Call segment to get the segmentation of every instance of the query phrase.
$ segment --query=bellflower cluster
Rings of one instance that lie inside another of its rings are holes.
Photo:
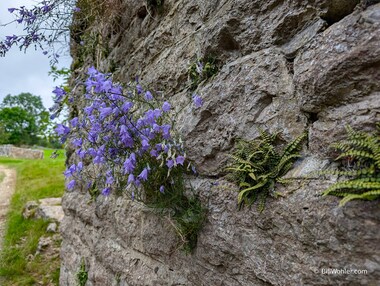
[[[113,82],[110,75],[101,73],[92,66],[87,72],[88,78],[84,83],[85,89],[85,106],[81,115],[70,120],[68,126],[61,124],[57,126],[56,131],[63,141],[69,138],[69,142],[74,149],[80,161],[76,164],[69,166],[65,173],[68,183],[67,188],[71,189],[76,186],[89,186],[106,196],[113,190],[125,190],[130,191],[132,198],[147,200],[153,193],[162,194],[173,189],[175,184],[175,176],[192,168],[191,164],[186,161],[186,154],[181,140],[177,139],[173,128],[171,104],[167,101],[161,102],[152,91],[146,90],[138,83],[133,83],[124,88],[120,85]],[[57,88],[53,91],[56,95],[55,101],[59,102],[66,95],[62,89]],[[96,177],[89,174],[98,172]],[[92,178],[89,182],[88,178]]]
[[[54,3],[55,2],[50,3],[46,1],[42,1],[39,6],[36,6],[31,9],[27,9],[24,5],[19,8],[8,8],[9,13],[16,14],[17,16],[17,20],[15,20],[19,23],[25,23],[28,25],[30,25],[34,23],[39,15],[41,14],[45,14],[51,11],[53,7]]]

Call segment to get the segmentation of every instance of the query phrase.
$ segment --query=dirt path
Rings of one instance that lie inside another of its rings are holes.
[[[2,241],[4,233],[6,220],[6,216],[10,202],[11,197],[15,189],[16,183],[16,171],[12,169],[10,169],[0,165],[0,173],[4,173],[5,177],[4,178],[0,184],[0,252],[2,245]]]

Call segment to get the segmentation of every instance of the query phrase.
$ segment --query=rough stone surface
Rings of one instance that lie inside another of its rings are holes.
[[[36,253],[36,255],[40,254],[42,252],[46,249],[52,244],[52,240],[51,237],[40,237],[39,241],[38,242]]]
[[[330,163],[328,159],[322,160],[317,157],[313,156],[309,156],[301,159],[295,162],[294,166],[284,177],[284,178],[288,179],[300,179],[308,177],[311,178],[318,178],[318,172],[325,169],[329,164]]]
[[[38,255],[42,254],[42,255],[51,259],[56,259],[59,254],[59,244],[61,240],[61,238],[60,234],[55,234],[52,236],[44,236],[40,237],[38,243],[36,252],[33,258],[31,259],[34,259],[36,255]]]
[[[209,209],[208,220],[199,237],[198,245],[194,254],[187,256],[177,249],[180,245],[172,229],[158,217],[124,197],[117,198],[101,198],[89,209],[79,203],[90,198],[86,195],[71,193],[66,195],[64,204],[68,216],[61,226],[63,241],[61,253],[62,262],[61,273],[61,285],[73,285],[82,257],[86,259],[91,279],[89,285],[115,285],[117,276],[128,285],[294,285],[295,280],[298,285],[374,285],[379,278],[379,261],[378,230],[380,210],[376,204],[365,202],[355,202],[348,208],[339,208],[337,199],[331,198],[322,200],[318,195],[325,187],[319,182],[313,182],[281,199],[271,200],[261,216],[255,209],[236,210],[236,189],[222,180],[216,188],[207,180],[194,182],[197,189],[202,191],[204,202]],[[367,275],[331,276],[316,274],[324,268],[348,268],[369,270]]]
[[[47,228],[46,231],[46,232],[50,233],[49,232],[53,233],[57,232],[58,227],[56,223],[50,223]]]
[[[335,107],[327,108],[319,113],[318,114],[318,120],[312,124],[309,130],[309,146],[311,151],[317,154],[329,156],[329,148],[330,143],[343,139],[345,135],[345,125],[349,125],[357,130],[370,131],[373,129],[373,124],[380,121],[380,91],[371,92],[371,95],[367,96],[360,101],[352,103],[349,103]]]
[[[298,34],[289,42],[285,43],[282,47],[282,51],[283,51],[287,59],[293,59],[296,55],[297,52],[307,43],[312,39],[320,32],[326,28],[327,24],[325,21],[319,18],[315,22],[311,24]]]
[[[23,209],[22,214],[23,218],[26,219],[33,218],[35,216],[36,210],[39,204],[35,201],[30,201],[26,203]]]
[[[230,153],[236,138],[250,139],[255,138],[259,135],[259,128],[275,131],[282,130],[283,136],[288,139],[300,135],[306,127],[307,119],[300,112],[293,95],[293,86],[288,84],[292,80],[286,66],[286,60],[278,49],[270,48],[246,56],[225,65],[218,75],[209,83],[199,89],[201,94],[204,94],[204,105],[199,109],[194,110],[190,107],[186,108],[179,119],[182,124],[181,129],[190,159],[196,162],[197,168],[203,174],[216,175],[222,171],[227,159],[226,154]],[[282,108],[286,105],[287,109]]]
[[[108,34],[110,51],[108,58],[98,59],[99,66],[105,70],[117,64],[116,77],[125,83],[138,73],[142,82],[167,92],[180,112],[177,123],[183,136],[189,158],[195,161],[200,176],[190,180],[208,211],[206,223],[199,236],[198,245],[193,254],[187,256],[179,250],[181,244],[169,222],[123,196],[98,197],[94,203],[89,195],[77,190],[65,194],[63,201],[65,217],[61,225],[62,243],[60,285],[76,285],[76,275],[83,258],[89,275],[88,285],[365,285],[377,285],[380,280],[380,250],[379,237],[380,209],[377,202],[351,202],[340,209],[337,198],[319,196],[331,182],[314,177],[310,180],[301,179],[306,174],[327,167],[331,162],[328,146],[345,135],[344,125],[348,124],[357,129],[372,131],[380,115],[380,4],[355,6],[360,1],[284,1],[228,0],[214,1],[166,0],[161,14],[153,10],[145,14],[142,1],[125,0],[120,21]],[[293,179],[291,184],[276,189],[283,196],[269,200],[262,215],[254,208],[237,210],[237,187],[223,180],[227,156],[233,149],[238,138],[253,139],[257,137],[259,128],[281,132],[281,145],[307,130],[309,137],[301,159],[286,177]],[[191,61],[212,54],[217,56],[221,64],[220,72],[201,84],[197,90],[204,100],[204,105],[198,109],[184,107],[190,96],[187,70]],[[366,275],[322,275],[321,271],[328,268],[368,270]],[[72,52],[75,59],[75,43]],[[76,161],[73,155],[68,161]]]
[[[375,91],[380,90],[380,44],[380,25],[379,4],[370,7],[362,13],[356,12],[335,24],[313,39],[297,57],[294,64],[295,74],[294,78],[302,109],[308,112],[318,113],[328,107],[361,101]],[[378,103],[378,95],[371,103]]]
[[[13,158],[35,159],[43,159],[44,155],[43,151],[39,150],[24,148],[15,147],[11,145],[0,145],[0,156],[8,157]]]
[[[33,201],[27,202],[23,210],[23,216],[25,219],[32,218],[40,218],[48,220],[50,219],[59,222],[63,221],[64,213],[61,204],[61,198],[46,198],[44,199],[40,199],[39,202]]]

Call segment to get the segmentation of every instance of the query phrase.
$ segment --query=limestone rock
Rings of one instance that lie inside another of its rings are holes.
[[[378,64],[380,57],[380,3],[362,12],[357,11],[330,27],[314,39],[295,60],[294,67],[295,73],[294,77],[297,94],[299,98],[301,109],[307,112],[313,119],[309,135],[311,151],[317,154],[328,156],[330,144],[343,138],[345,134],[344,126],[348,124],[357,129],[368,131],[374,128],[374,123],[380,120],[380,71]]]
[[[37,255],[42,255],[48,259],[52,259],[57,258],[59,254],[61,237],[59,234],[56,234],[52,236],[44,236],[40,237],[38,243],[36,252],[33,257],[30,258],[33,259]]]
[[[318,19],[313,23],[311,24],[299,33],[294,36],[291,40],[282,46],[282,49],[286,57],[286,58],[290,59],[294,58],[299,50],[304,46],[320,32],[324,29],[326,28],[327,24],[324,20],[320,19]]]
[[[336,159],[331,153],[332,151],[330,147],[331,143],[344,139],[346,135],[345,125],[349,125],[356,130],[359,130],[369,132],[373,131],[375,123],[380,121],[380,91],[378,92],[374,92],[364,98],[360,101],[326,109],[318,114],[318,120],[311,125],[309,132],[309,146],[311,151],[316,154],[333,159]]]
[[[195,110],[189,106],[179,118],[182,123],[181,129],[188,152],[189,158],[195,162],[200,173],[206,175],[215,175],[223,172],[226,165],[227,154],[231,152],[235,139],[239,138],[249,140],[257,138],[259,128],[268,129],[273,132],[280,131],[286,140],[291,140],[300,135],[306,126],[306,119],[300,112],[293,95],[293,87],[289,84],[291,77],[287,68],[286,60],[278,49],[267,49],[241,58],[226,65],[212,81],[201,88],[199,92],[203,95],[204,105],[200,108]]]
[[[331,23],[333,23],[337,22],[349,14],[354,10],[355,6],[359,4],[360,0],[348,0],[344,1],[336,0],[329,0],[325,5],[327,9],[325,14],[322,16]]]
[[[40,204],[36,211],[36,218],[51,219],[60,222],[62,221],[64,214],[61,204],[61,198],[49,198],[45,199],[41,199],[39,200]]]
[[[135,4],[135,0],[124,0],[126,10],[119,25],[119,29],[127,29],[129,33],[110,33],[110,45],[115,46],[110,55],[114,63],[118,63],[120,68],[116,73],[117,77],[125,83],[138,75],[143,82],[169,94],[177,92],[187,86],[187,70],[190,62],[211,54],[215,55],[224,63],[235,60],[242,56],[273,46],[283,46],[290,42],[294,42],[288,47],[292,54],[308,41],[317,31],[321,29],[319,17],[337,20],[341,19],[352,12],[359,0],[348,0],[341,4],[336,1],[326,0],[318,1],[314,0],[286,1],[271,0],[264,2],[256,0],[233,1],[229,0],[217,1],[165,1],[165,13],[150,17],[146,15],[142,18],[136,17],[141,6]],[[101,64],[105,71],[110,65],[110,61],[105,60]],[[312,28],[308,29],[316,21],[317,25]],[[302,40],[298,34],[304,35]]]
[[[50,223],[47,228],[46,231],[47,232],[49,233],[50,232],[54,233],[58,231],[57,230],[58,227],[56,223]]]
[[[43,159],[45,153],[41,150],[25,148],[22,148],[16,147],[12,145],[0,145],[0,156],[3,156],[13,158],[34,159]]]
[[[36,254],[37,255],[44,251],[46,249],[52,244],[52,240],[51,237],[41,237],[38,242],[38,244]]]
[[[23,217],[27,219],[28,218],[40,218],[48,220],[50,219],[58,222],[62,221],[64,214],[61,204],[61,198],[47,198],[45,199],[40,199],[39,202],[31,201],[26,204],[23,211]]]
[[[34,217],[36,212],[36,210],[39,204],[35,201],[30,201],[25,204],[25,205],[22,212],[22,215],[24,219],[28,219]]]
[[[308,112],[318,113],[331,106],[337,106],[361,101],[372,93],[380,90],[380,70],[378,66],[380,59],[380,13],[380,3],[370,7],[362,13],[356,12],[346,17],[317,36],[296,58],[294,64],[294,78],[299,99],[302,109]]]
[[[378,202],[350,202],[343,208],[338,207],[338,198],[319,196],[335,179],[303,181],[303,176],[326,167],[332,160],[328,150],[329,143],[344,138],[344,124],[350,124],[353,128],[370,131],[380,115],[379,90],[380,17],[379,5],[357,5],[359,0],[309,0],[291,1],[225,0],[215,1],[165,0],[162,13],[146,10],[142,1],[124,0],[117,27],[110,22],[103,27],[110,52],[108,57],[99,60],[99,68],[104,72],[116,65],[115,78],[125,83],[139,75],[141,82],[171,98],[174,107],[180,112],[176,123],[182,133],[188,156],[196,165],[200,177],[190,177],[191,184],[208,210],[206,222],[199,236],[197,248],[190,256],[178,251],[181,243],[167,219],[158,216],[140,204],[132,202],[125,196],[98,197],[94,202],[89,194],[79,189],[64,194],[63,203],[65,214],[61,226],[62,237],[60,285],[76,285],[76,274],[85,259],[89,285],[376,285],[380,279],[380,252],[378,240],[380,219]],[[237,186],[223,180],[227,158],[239,138],[250,140],[257,138],[259,128],[280,132],[279,145],[285,144],[308,129],[309,137],[302,152],[303,156],[286,176],[295,182],[275,189],[284,197],[268,199],[266,209],[261,214],[254,208],[237,209]],[[190,99],[188,68],[192,62],[207,55],[216,55],[220,61],[220,69],[217,74],[201,83],[196,91],[205,101],[199,110],[186,106]],[[322,275],[321,270],[327,268],[368,270],[367,275]],[[83,107],[79,96],[75,107],[80,113]],[[74,163],[77,158],[69,153],[68,161]],[[75,59],[75,42],[72,52]]]
[[[45,198],[43,199],[39,199],[39,202],[41,206],[56,206],[61,205],[62,201],[62,198]]]
[[[315,179],[319,177],[317,173],[323,171],[330,162],[326,159],[322,160],[317,157],[312,156],[308,156],[308,157],[303,158],[295,162],[294,167],[282,178],[287,179],[300,179],[313,178]]]
[[[84,222],[78,217],[66,216],[62,224],[63,243],[61,253],[62,260],[61,285],[71,285],[83,257],[89,258],[89,272],[90,286],[101,282],[111,286],[116,277],[113,273],[121,273],[120,280],[133,285],[196,285],[222,285],[286,285],[297,279],[297,283],[303,285],[320,285],[346,283],[357,285],[368,285],[379,279],[380,270],[377,239],[380,210],[377,205],[369,202],[354,202],[345,208],[339,208],[337,199],[318,196],[327,185],[324,181],[314,181],[305,184],[302,188],[282,199],[270,199],[264,212],[260,214],[253,208],[246,208],[238,212],[236,202],[236,187],[225,181],[219,181],[218,185],[212,184],[206,179],[193,180],[194,187],[201,191],[201,197],[208,209],[208,221],[200,234],[195,254],[188,256],[177,250],[178,242],[174,232],[164,219],[160,218],[124,197],[101,198],[92,206],[93,218],[91,223]],[[368,274],[364,276],[353,275],[341,276],[317,275],[315,271],[326,268],[347,268],[368,270]],[[84,200],[87,195],[67,193],[64,202],[65,206],[79,200]],[[281,266],[285,271],[275,271]]]

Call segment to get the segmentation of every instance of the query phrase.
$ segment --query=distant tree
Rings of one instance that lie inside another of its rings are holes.
[[[24,144],[32,144],[36,141],[37,137],[37,127],[35,123],[35,119],[23,109],[19,107],[15,107],[9,108],[8,107],[0,109],[0,122],[3,127],[6,134],[7,139],[7,143],[19,145]]]
[[[36,124],[41,132],[45,131],[49,122],[49,114],[43,105],[42,100],[40,96],[33,95],[30,93],[21,93],[15,96],[9,95],[6,96],[1,103],[0,108],[10,107],[8,108],[17,107],[21,108],[29,114],[33,116],[36,120]]]
[[[8,143],[9,135],[5,130],[5,128],[1,123],[0,125],[0,144],[4,144]]]
[[[2,128],[4,137],[1,139],[2,143],[8,143],[17,145],[28,144],[26,145],[40,144],[44,140],[46,131],[50,122],[48,113],[42,103],[41,97],[33,95],[29,93],[22,93],[16,96],[8,95],[5,97],[0,105],[0,134]],[[5,141],[4,138],[8,138]]]

